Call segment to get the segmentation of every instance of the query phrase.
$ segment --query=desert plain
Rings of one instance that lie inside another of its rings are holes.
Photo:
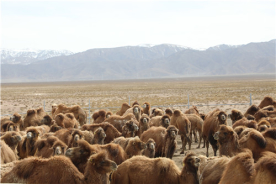
[[[234,109],[238,109],[245,112],[250,105],[250,93],[251,95],[251,103],[258,105],[265,96],[270,96],[276,100],[276,82],[274,73],[269,75],[252,75],[230,76],[204,77],[169,79],[134,80],[116,81],[86,81],[64,82],[32,83],[1,83],[1,118],[7,117],[16,112],[24,114],[29,109],[45,107],[45,111],[50,112],[52,104],[64,104],[68,106],[79,105],[84,108],[90,116],[96,111],[100,109],[111,110],[114,114],[119,110],[122,103],[126,102],[131,104],[136,101],[141,104],[145,102],[149,102],[153,108],[158,107],[164,110],[167,108],[185,110],[190,106],[196,105],[200,113],[207,113],[217,108],[222,109],[228,114]],[[182,160],[185,155],[180,155],[181,142],[180,135],[177,138],[177,151],[174,155],[173,159],[180,168],[182,168]],[[195,153],[205,155],[206,148],[196,149],[198,143],[192,142],[192,149]],[[213,151],[210,146],[209,155],[213,157]],[[232,125],[231,120],[227,119],[228,125]],[[89,112],[89,104],[91,108]]]

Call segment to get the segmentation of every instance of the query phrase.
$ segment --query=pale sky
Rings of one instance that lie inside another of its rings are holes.
[[[145,1],[140,1],[130,0],[126,1],[108,0],[102,1],[98,0],[84,1],[22,1],[1,0],[1,48],[8,48],[21,49],[25,48],[40,49],[64,49],[76,52],[83,51],[94,48],[107,48],[131,45],[150,44],[160,44],[165,43],[181,45],[197,49],[223,44],[238,45],[253,42],[259,42],[268,41],[276,38],[276,1],[246,1],[242,0],[230,1],[161,1],[157,0]]]

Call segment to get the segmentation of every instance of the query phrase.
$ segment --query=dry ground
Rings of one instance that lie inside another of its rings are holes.
[[[62,103],[69,106],[78,104],[83,107],[88,107],[90,99],[91,108],[91,116],[94,111],[101,109],[109,109],[105,107],[120,107],[123,102],[128,102],[133,103],[136,99],[139,103],[148,102],[154,106],[169,106],[173,109],[180,109],[184,111],[188,107],[177,107],[177,105],[186,105],[188,102],[188,93],[190,105],[210,105],[208,106],[198,106],[199,111],[203,113],[207,113],[215,108],[219,108],[223,110],[228,114],[234,108],[239,109],[244,113],[249,106],[250,92],[252,95],[252,104],[259,104],[263,97],[268,95],[276,99],[276,82],[274,76],[239,76],[237,77],[214,77],[196,78],[174,79],[152,80],[130,81],[105,81],[83,82],[67,82],[45,83],[1,84],[1,115],[25,112],[29,109],[43,107],[44,101],[47,112],[51,110],[51,104],[55,103],[58,104]],[[173,159],[180,168],[183,155],[179,155],[181,144],[180,138],[178,137],[178,143],[177,152]],[[205,154],[205,149],[195,149],[198,143],[193,143],[192,150],[200,154]],[[214,104],[233,104],[236,103],[246,103],[249,105],[227,105],[211,106]],[[116,112],[119,108],[112,108],[111,111]],[[212,147],[209,152],[210,156],[213,156]],[[227,122],[231,125],[230,121]],[[161,107],[164,109],[167,107]]]

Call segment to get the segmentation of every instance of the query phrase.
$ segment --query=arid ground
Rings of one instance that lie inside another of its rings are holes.
[[[259,75],[255,76],[243,76],[221,77],[206,77],[175,79],[144,80],[136,81],[98,81],[66,82],[42,83],[1,84],[1,115],[11,114],[15,112],[24,113],[29,109],[43,107],[45,101],[45,110],[50,112],[52,103],[58,104],[62,103],[69,106],[78,104],[83,107],[89,107],[89,100],[92,108],[90,114],[100,109],[110,110],[114,113],[118,110],[123,102],[128,102],[132,103],[136,100],[141,104],[147,101],[153,106],[158,106],[163,109],[168,107],[175,109],[186,110],[188,106],[182,106],[188,104],[188,94],[189,96],[189,105],[197,105],[200,113],[207,113],[215,108],[219,108],[223,110],[228,114],[231,110],[235,108],[245,112],[249,106],[250,100],[250,94],[252,94],[252,104],[259,104],[263,97],[269,95],[276,100],[276,83],[275,76],[267,75]],[[175,153],[174,159],[178,166],[181,167],[181,161],[184,156],[179,154],[181,145],[180,137],[177,137],[178,142],[177,153]],[[197,143],[193,143],[192,150],[199,154],[205,154],[206,149],[196,149]],[[212,157],[213,152],[211,147],[209,153]],[[212,106],[215,104],[230,104],[224,105]],[[229,105],[231,104],[246,104],[244,105]],[[232,125],[229,119],[227,124]],[[106,108],[108,107],[117,107],[115,108]]]

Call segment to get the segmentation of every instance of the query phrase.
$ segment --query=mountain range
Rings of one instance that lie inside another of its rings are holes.
[[[275,61],[276,57],[275,50],[275,39],[267,42],[251,43],[243,45],[234,46],[226,45],[221,45],[209,48],[205,50],[196,50],[191,48],[168,44],[164,44],[152,46],[148,45],[143,46],[129,46],[113,48],[104,48],[92,49],[82,52],[52,57],[27,64],[5,64],[1,60],[1,76],[2,82],[27,82],[50,81],[68,81],[91,80],[114,80],[160,78],[170,78],[217,75],[263,74],[266,73],[275,73]]]

